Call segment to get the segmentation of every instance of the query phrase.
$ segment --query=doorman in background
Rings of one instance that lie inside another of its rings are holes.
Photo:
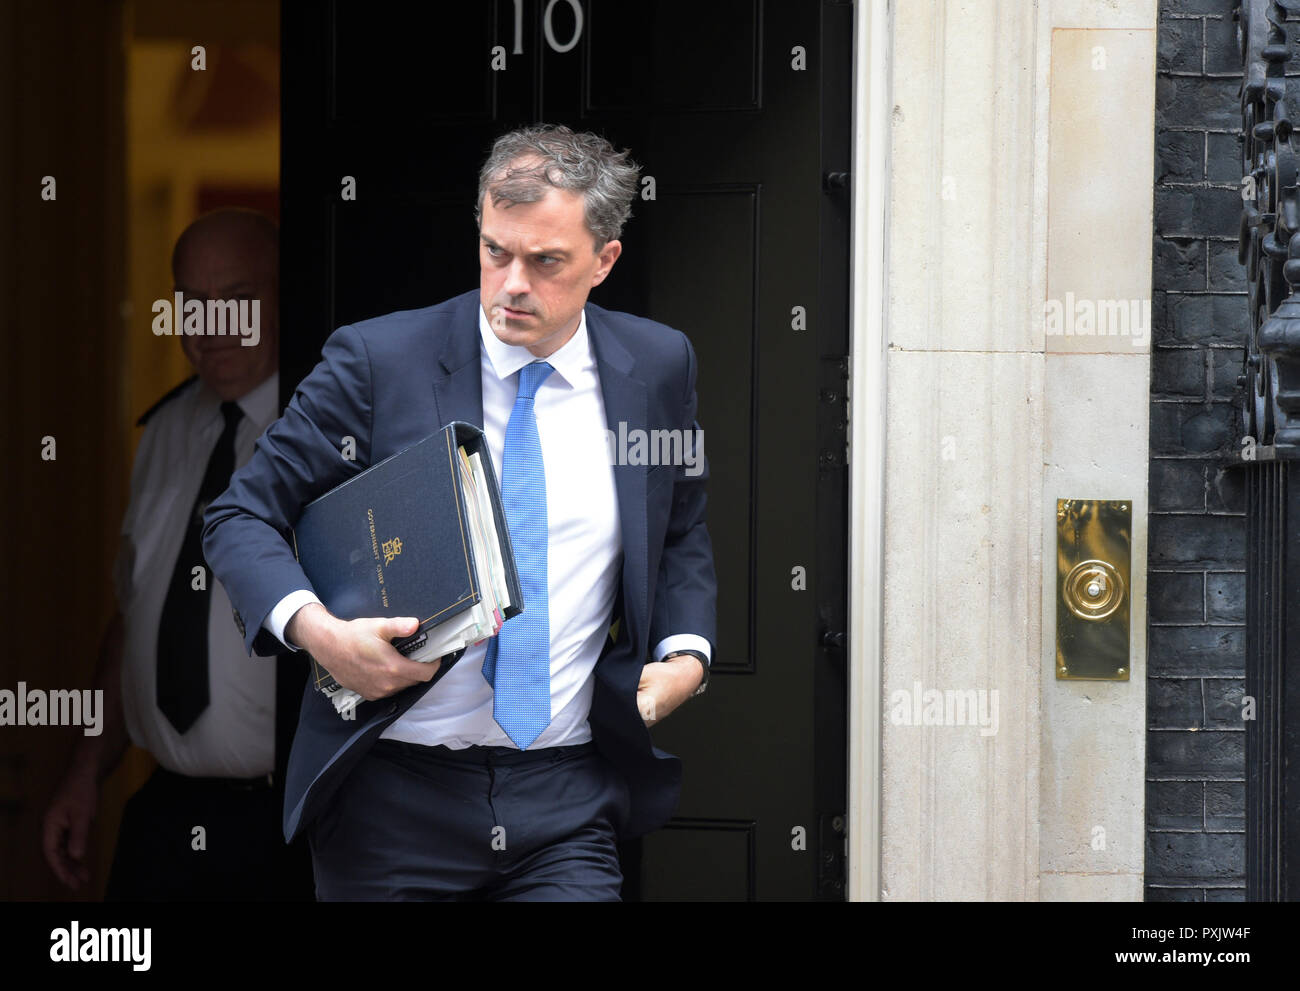
[[[680,792],[680,760],[654,747],[647,729],[703,687],[715,648],[716,579],[705,515],[707,468],[698,444],[695,353],[684,333],[664,325],[587,303],[588,292],[608,276],[623,247],[618,239],[637,188],[638,168],[598,135],[539,125],[499,137],[480,173],[478,200],[480,287],[444,302],[341,327],[326,341],[321,359],[248,463],[208,511],[204,550],[240,615],[249,652],[305,647],[338,682],[364,696],[354,721],[342,721],[324,695],[308,689],[290,763],[285,815],[286,837],[309,828],[320,899],[618,900],[622,879],[616,841],[659,827],[674,811]],[[498,473],[526,606],[493,638],[468,649],[455,664],[410,662],[389,640],[415,631],[416,618],[338,620],[320,604],[284,537],[307,502],[456,419],[482,426]],[[605,430],[618,437],[674,434],[687,447],[675,464],[611,456]],[[355,439],[354,457],[343,456],[343,438]]]
[[[114,577],[119,607],[104,637],[95,683],[105,690],[105,726],[100,736],[81,738],[44,820],[43,851],[52,870],[71,889],[87,883],[88,830],[98,808],[100,783],[117,767],[130,741],[150,752],[159,766],[125,806],[106,894],[106,900],[311,900],[310,856],[303,843],[285,846],[279,828],[285,765],[306,673],[302,659],[288,655],[272,663],[247,658],[227,597],[202,556],[201,527],[206,505],[226,487],[235,468],[250,459],[256,439],[275,418],[279,399],[278,232],[272,219],[250,210],[224,209],[200,217],[183,232],[173,250],[174,292],[184,301],[178,312],[163,314],[177,296],[155,307],[155,334],[165,314],[196,373],[144,413]],[[196,314],[201,333],[181,333],[187,310]],[[217,315],[227,319],[224,329],[212,325]]]

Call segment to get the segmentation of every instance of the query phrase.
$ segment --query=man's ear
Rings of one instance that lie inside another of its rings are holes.
[[[592,287],[599,285],[608,275],[614,264],[621,254],[621,241],[613,240],[606,243],[599,253],[600,264],[593,276]]]

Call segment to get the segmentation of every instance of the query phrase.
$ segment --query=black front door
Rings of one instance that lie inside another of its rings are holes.
[[[850,141],[852,5],[831,2],[547,0],[498,0],[450,5],[341,0],[326,4],[285,2],[283,30],[283,377],[286,399],[335,326],[394,310],[426,306],[478,285],[474,207],[478,169],[496,135],[512,127],[542,121],[602,133],[643,167],[643,188],[623,237],[623,254],[592,302],[659,320],[687,332],[699,356],[699,415],[710,465],[710,522],[719,581],[719,647],[710,688],[653,730],[656,744],[684,759],[684,785],[678,814],[668,826],[623,850],[629,899],[842,899],[846,779],[846,557],[845,374],[848,345],[848,165]]]

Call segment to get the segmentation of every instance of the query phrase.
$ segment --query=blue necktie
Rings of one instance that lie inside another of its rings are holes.
[[[547,362],[534,362],[520,369],[517,396],[506,428],[502,460],[502,499],[525,606],[524,611],[507,621],[489,644],[481,671],[494,689],[494,719],[520,750],[528,748],[551,722],[550,653],[547,564],[548,527],[545,474],[534,404],[537,389],[554,369]]]

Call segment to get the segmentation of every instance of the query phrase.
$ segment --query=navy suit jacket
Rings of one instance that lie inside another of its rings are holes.
[[[289,592],[310,586],[287,541],[303,505],[365,469],[458,419],[483,427],[478,289],[431,307],[394,313],[337,329],[325,343],[321,361],[300,384],[282,416],[258,439],[254,454],[206,511],[203,547],[208,564],[227,591],[249,654],[272,655],[284,648],[262,625],[270,610]],[[663,824],[675,811],[680,789],[680,760],[654,746],[636,705],[637,685],[650,648],[667,635],[690,633],[705,637],[716,648],[716,581],[706,521],[707,461],[694,476],[673,465],[614,465],[624,558],[616,606],[617,634],[608,638],[596,667],[590,723],[595,744],[627,776],[633,802],[623,836],[638,836]],[[610,429],[696,430],[696,356],[685,335],[660,323],[586,304],[587,325]],[[387,727],[437,684],[447,665],[432,680],[358,707],[355,720],[342,720],[325,696],[307,685],[286,774],[283,828],[288,841],[309,825],[346,774]],[[356,450],[354,461],[341,456],[348,437]]]

